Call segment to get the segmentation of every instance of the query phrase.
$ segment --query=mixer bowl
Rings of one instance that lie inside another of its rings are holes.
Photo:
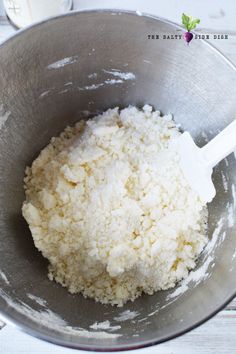
[[[29,165],[51,138],[63,130],[66,126],[115,106],[125,107],[130,104],[139,106],[148,103],[165,113],[172,112],[183,130],[189,130],[197,143],[202,146],[235,118],[236,104],[236,73],[233,65],[211,46],[202,40],[193,40],[188,47],[183,40],[173,39],[167,40],[161,39],[163,34],[181,34],[183,29],[171,23],[152,16],[138,16],[133,12],[102,11],[75,12],[46,21],[19,32],[0,46],[0,187],[0,312],[5,321],[12,323],[33,336],[64,346],[89,350],[121,350],[138,348],[162,342],[182,334],[207,320],[225,306],[236,294],[236,230],[235,226],[236,200],[236,162],[233,154],[219,164],[214,171],[214,182],[218,193],[209,207],[209,244],[199,259],[196,270],[191,273],[188,279],[174,289],[159,292],[152,296],[145,295],[133,302],[129,302],[122,308],[102,305],[79,295],[70,295],[65,288],[47,279],[47,262],[35,248],[28,227],[21,214],[21,208],[24,198],[23,181],[25,166]],[[160,39],[150,39],[158,34]]]

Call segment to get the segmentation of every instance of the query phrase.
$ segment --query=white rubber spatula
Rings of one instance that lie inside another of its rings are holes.
[[[211,177],[213,169],[219,162],[235,150],[236,150],[236,120],[235,120],[206,145],[201,148],[197,147],[189,133],[185,131],[179,138],[177,143],[180,159],[181,166],[186,179],[192,188],[204,202],[211,202],[215,195],[216,191],[213,183]]]

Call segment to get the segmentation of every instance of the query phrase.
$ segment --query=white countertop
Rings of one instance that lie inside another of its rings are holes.
[[[229,40],[212,40],[212,43],[219,49],[236,65],[236,1],[234,0],[171,0],[131,0],[127,1],[115,0],[74,0],[74,7],[80,10],[98,8],[119,8],[137,10],[142,12],[151,13],[164,17],[176,22],[180,22],[180,15],[185,12],[201,18],[201,25],[199,31],[202,33],[220,33],[229,34]],[[204,354],[231,354],[236,353],[236,298],[228,307],[206,323],[187,334],[174,340],[159,345],[154,347],[135,351],[135,353],[184,354],[199,354],[200,352]],[[55,354],[84,353],[86,352],[72,350],[59,347],[44,342],[31,337],[21,332],[9,325],[4,325],[0,320],[0,353],[3,354]],[[2,0],[0,0],[0,42],[16,31],[6,21],[2,5]]]

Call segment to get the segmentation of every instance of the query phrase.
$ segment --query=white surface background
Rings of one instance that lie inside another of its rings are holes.
[[[75,8],[82,10],[96,8],[120,8],[138,10],[142,12],[152,13],[169,19],[179,23],[182,12],[201,18],[201,25],[199,29],[200,33],[225,33],[230,35],[228,40],[222,40],[212,41],[215,46],[219,48],[222,52],[236,64],[236,0],[136,0],[131,0],[127,1],[117,0],[74,0]],[[201,353],[220,354],[236,354],[236,299],[228,307],[208,322],[187,334],[181,337],[154,347],[135,351],[135,353],[145,354],[149,353],[164,354],[197,354]],[[0,321],[0,339],[0,354],[55,354],[84,353],[86,352],[72,350],[58,347],[33,338],[21,332],[9,325],[5,325]],[[2,6],[2,0],[0,0],[0,42],[15,31],[9,24],[4,17],[4,12]]]

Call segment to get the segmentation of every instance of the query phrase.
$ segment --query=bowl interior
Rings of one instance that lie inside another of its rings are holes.
[[[161,40],[163,34],[182,34],[181,29],[169,23],[150,16],[138,16],[132,13],[115,11],[91,11],[82,13],[74,13],[47,21],[21,32],[0,46],[0,175],[1,185],[0,211],[0,311],[4,318],[17,324],[29,333],[56,343],[83,349],[129,349],[159,342],[177,335],[195,326],[216,312],[235,294],[236,260],[236,235],[234,221],[236,205],[236,165],[234,155],[230,156],[216,167],[214,174],[217,196],[209,206],[209,235],[210,243],[199,259],[197,268],[183,284],[174,289],[157,293],[152,296],[143,296],[132,303],[128,302],[123,308],[102,305],[78,295],[72,296],[64,288],[47,279],[47,262],[35,248],[28,228],[21,215],[21,206],[24,199],[23,182],[25,166],[29,165],[47,143],[67,126],[81,119],[85,119],[114,106],[124,107],[130,104],[140,106],[148,103],[165,113],[172,112],[183,130],[189,130],[199,145],[203,145],[234,119],[236,107],[236,76],[234,68],[215,50],[200,40],[195,40],[188,46],[181,40]],[[93,323],[110,321],[110,328],[96,330],[89,328]],[[157,35],[160,39],[148,39],[149,35]]]

